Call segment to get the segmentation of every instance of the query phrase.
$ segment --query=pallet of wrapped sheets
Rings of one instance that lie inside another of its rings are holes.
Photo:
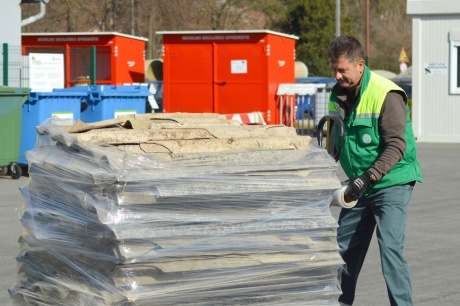
[[[14,303],[28,305],[332,305],[336,305],[340,291],[337,276],[342,266],[336,239],[336,221],[331,214],[330,205],[333,191],[340,187],[336,164],[326,151],[310,144],[310,137],[297,135],[293,128],[282,126],[245,125],[215,114],[170,113],[121,116],[116,119],[87,124],[79,121],[65,128],[54,117],[37,127],[39,138],[36,148],[26,153],[29,166],[29,182],[20,189],[25,203],[21,218],[25,233],[20,238],[19,270],[16,282],[9,290]]]

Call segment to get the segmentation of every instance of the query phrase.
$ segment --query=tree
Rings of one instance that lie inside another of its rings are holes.
[[[144,8],[138,10],[141,15],[145,12],[149,12],[150,14],[139,18],[139,20],[148,20],[148,27],[145,29],[145,21],[139,27],[141,33],[147,33],[149,40],[147,51],[148,58],[154,58],[160,56],[161,44],[161,39],[156,35],[156,31],[175,30],[231,30],[254,29],[262,29],[269,28],[274,20],[286,10],[281,0],[266,0],[262,1],[256,0],[171,0],[167,1],[155,0],[149,1],[150,9],[145,9],[146,3],[142,4]]]
[[[161,55],[161,41],[156,32],[162,30],[224,30],[257,29],[269,28],[272,22],[282,15],[285,8],[281,0],[174,0],[151,0],[147,1],[131,0],[50,0],[46,7],[46,13],[44,18],[24,28],[22,32],[77,32],[100,31],[112,31],[144,37],[149,39],[146,51],[147,58],[155,58]],[[22,4],[23,18],[37,13],[38,5],[33,4]]]
[[[327,48],[332,39],[335,37],[335,0],[301,0],[297,1],[289,1],[288,13],[284,19],[277,23],[280,30],[281,31],[295,35],[299,37],[296,47],[296,59],[305,63],[309,70],[309,75],[324,76],[332,76],[332,74],[327,56]],[[341,31],[350,32],[350,23],[348,18],[341,14]],[[344,5],[341,3],[341,12],[345,10]]]
[[[113,31],[149,38],[146,51],[146,58],[156,58],[161,56],[161,38],[156,35],[156,31],[175,30],[223,30],[268,29],[298,36],[297,47],[297,59],[306,63],[311,75],[332,76],[326,54],[328,44],[335,36],[335,0],[159,0],[50,0],[46,7],[46,14],[43,18],[34,23],[22,28],[22,32],[68,32]],[[398,73],[399,69],[398,55],[403,46],[411,58],[411,17],[406,14],[406,0],[371,0],[370,5],[370,30],[371,34],[369,63],[372,69],[387,69]],[[354,34],[364,45],[366,36],[365,11],[365,0],[341,0],[341,34]],[[38,4],[21,4],[23,19],[38,13]]]
[[[412,52],[412,18],[406,12],[406,0],[372,0],[370,3],[370,40],[369,67],[372,69],[388,70],[399,74],[399,64],[398,59],[402,47],[404,47],[410,60]],[[365,1],[347,0],[347,7],[346,14],[352,18],[354,31],[363,44],[366,44],[365,37],[366,30],[365,17]]]

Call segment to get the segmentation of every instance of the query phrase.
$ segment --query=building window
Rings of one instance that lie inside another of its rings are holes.
[[[450,94],[460,94],[460,31],[449,32],[450,48],[450,62],[449,66],[450,74]]]

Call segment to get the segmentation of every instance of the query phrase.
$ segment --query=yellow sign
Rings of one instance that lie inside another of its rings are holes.
[[[409,60],[406,52],[404,46],[401,50],[399,57],[399,62],[409,62]]]

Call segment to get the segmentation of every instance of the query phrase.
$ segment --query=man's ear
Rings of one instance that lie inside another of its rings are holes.
[[[361,60],[359,60],[358,64],[358,68],[360,72],[363,72],[364,70],[365,62],[362,58]]]

